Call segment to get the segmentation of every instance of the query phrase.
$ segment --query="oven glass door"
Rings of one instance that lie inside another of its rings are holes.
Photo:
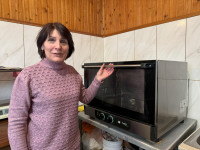
[[[155,62],[147,62],[143,63],[139,62],[128,62],[122,64],[118,63],[118,64],[114,63],[114,67],[115,71],[111,76],[104,80],[99,89],[94,99],[87,105],[100,109],[134,120],[143,122],[154,125],[155,103]],[[85,86],[88,87],[93,80],[99,68],[97,67],[84,67],[84,76]],[[89,64],[94,66],[98,64]],[[135,66],[136,63],[140,65]]]

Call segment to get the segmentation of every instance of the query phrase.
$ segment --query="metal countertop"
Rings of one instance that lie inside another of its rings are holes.
[[[159,142],[153,142],[145,139],[137,135],[121,129],[117,127],[115,127],[101,123],[93,119],[92,119],[82,111],[78,115],[80,120],[88,123],[111,134],[118,137],[139,147],[143,149],[150,150],[166,150],[173,149],[176,147],[187,137],[196,129],[197,121],[193,119],[187,118],[184,121],[184,123],[181,123],[174,128],[164,136],[163,136]]]

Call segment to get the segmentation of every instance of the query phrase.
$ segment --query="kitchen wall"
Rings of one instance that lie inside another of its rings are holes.
[[[124,33],[104,38],[74,33],[72,33],[75,45],[75,53],[65,62],[75,67],[78,72],[83,76],[83,70],[80,66],[85,62],[99,62],[103,61],[107,62],[118,61],[139,60],[156,59],[184,61],[188,62],[188,71],[190,79],[189,84],[188,118],[198,119],[198,127],[200,127],[200,88],[200,22],[200,16],[197,16],[189,18],[175,21],[145,28]],[[12,67],[26,67],[36,63],[40,60],[37,50],[35,38],[36,38],[38,31],[42,28],[38,27],[1,21],[0,22],[0,65]],[[2,84],[0,80],[0,89],[6,83]]]

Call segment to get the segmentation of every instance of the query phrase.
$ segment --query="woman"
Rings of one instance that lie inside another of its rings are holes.
[[[66,27],[59,23],[47,23],[38,34],[37,41],[38,52],[42,60],[38,63],[32,66],[25,68],[18,76],[13,87],[10,104],[8,121],[9,119],[8,132],[10,145],[12,150],[29,150],[27,149],[36,150],[76,150],[80,149],[80,135],[78,125],[78,102],[79,100],[84,103],[89,103],[94,97],[102,81],[113,73],[113,68],[106,68],[102,65],[88,89],[83,88],[81,76],[75,71],[74,68],[64,63],[64,60],[70,57],[74,50],[74,46],[71,34]]]

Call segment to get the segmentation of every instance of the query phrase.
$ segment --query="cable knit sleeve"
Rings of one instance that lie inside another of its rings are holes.
[[[81,88],[81,96],[80,101],[83,103],[89,103],[95,96],[101,84],[101,82],[99,82],[95,77],[93,81],[90,85],[87,89],[86,89],[82,83]],[[81,80],[82,82],[82,79]]]
[[[15,81],[12,92],[10,102],[8,120],[8,132],[9,142],[12,150],[28,150],[27,141],[26,142],[27,130],[27,124],[28,112],[31,104],[30,95],[29,84],[28,79],[24,72],[22,71],[18,76]]]

